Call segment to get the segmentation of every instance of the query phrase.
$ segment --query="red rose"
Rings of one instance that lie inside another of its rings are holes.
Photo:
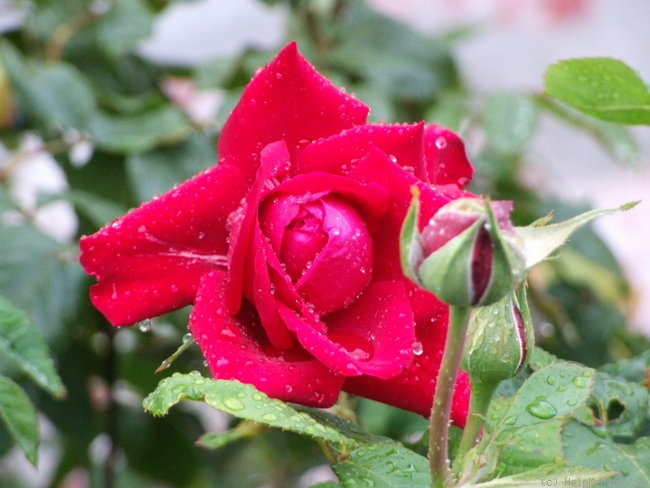
[[[450,200],[466,195],[460,188],[470,180],[473,170],[465,155],[461,139],[439,126],[367,124],[368,107],[335,88],[302,57],[293,42],[253,78],[220,134],[219,164],[81,241],[82,265],[100,281],[91,288],[91,300],[114,325],[126,325],[194,303],[189,326],[215,377],[251,383],[274,398],[321,407],[333,405],[342,389],[428,416],[447,327],[447,307],[404,277],[400,266],[399,235],[411,198],[410,188],[416,184],[421,191],[422,224]],[[457,386],[454,420],[463,424],[467,412],[468,384],[464,375]]]

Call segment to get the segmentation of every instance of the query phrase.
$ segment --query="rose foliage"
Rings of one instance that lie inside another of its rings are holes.
[[[428,416],[447,329],[448,307],[404,276],[400,265],[399,236],[411,199],[411,187],[418,186],[421,202],[419,229],[448,201],[471,195],[463,189],[473,174],[461,140],[449,130],[432,124],[367,124],[368,106],[333,86],[303,58],[292,42],[254,76],[219,136],[219,164],[81,240],[82,264],[99,282],[91,288],[91,301],[116,326],[127,325],[193,304],[189,326],[216,379],[238,379],[282,400],[320,407],[333,405],[341,389]],[[469,393],[467,376],[462,375],[457,385],[452,416],[455,423],[464,424]]]

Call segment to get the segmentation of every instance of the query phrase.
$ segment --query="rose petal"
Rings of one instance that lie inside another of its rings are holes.
[[[313,324],[314,318],[306,314],[302,316],[285,306],[279,305],[279,313],[284,319],[289,329],[293,330],[303,347],[328,367],[340,374],[347,376],[365,374],[383,378],[391,378],[398,374],[409,364],[413,357],[411,346],[415,337],[413,317],[409,300],[404,286],[400,283],[384,282],[370,284],[364,294],[350,307],[325,318],[326,332],[317,324]]]
[[[311,141],[334,134],[365,122],[369,109],[361,102],[337,89],[332,83],[321,75],[298,51],[296,43],[290,43],[264,68],[253,78],[245,90],[239,103],[235,108],[224,126],[219,139],[219,161],[238,165],[247,176],[249,183],[254,179],[259,163],[259,153],[264,146],[275,141],[284,140],[292,153],[301,141]]]
[[[327,195],[321,199],[325,214],[322,224],[328,238],[327,242],[296,284],[297,291],[312,305],[318,313],[325,314],[346,307],[361,294],[372,277],[373,253],[372,240],[362,217],[348,201],[333,195]]]
[[[87,272],[99,279],[99,284],[91,289],[91,299],[114,325],[129,325],[136,321],[179,308],[192,302],[201,274],[207,270],[224,266],[227,249],[226,219],[246,192],[243,175],[236,167],[224,165],[213,168],[154,200],[145,204],[92,235],[82,237],[80,260]],[[171,290],[172,280],[177,289]]]
[[[295,156],[295,164],[294,171],[301,173],[307,173],[317,171],[322,171],[346,175],[353,170],[357,161],[364,157],[373,149],[379,149],[395,162],[406,170],[421,179],[426,181],[427,171],[427,165],[424,152],[424,123],[417,124],[370,124],[357,127],[344,131],[331,137],[314,142],[298,150]]]
[[[430,125],[426,128],[424,136],[427,165],[427,177],[423,179],[433,184],[441,185],[452,184],[462,188],[469,184],[474,173],[474,169],[467,157],[462,139],[455,133],[443,127],[435,125]]]
[[[204,276],[200,285],[194,309],[190,318],[190,330],[208,362],[212,374],[219,379],[234,379],[251,384],[273,398],[318,407],[329,407],[337,400],[343,378],[333,373],[299,347],[287,351],[277,350],[266,341],[257,316],[252,308],[246,305],[237,316],[230,315],[225,304],[224,290],[227,275],[223,272],[213,272]]]
[[[246,268],[247,257],[256,251],[252,247],[255,229],[258,221],[259,206],[262,200],[279,182],[286,174],[290,165],[288,149],[284,140],[267,145],[261,152],[261,162],[256,179],[246,195],[244,203],[229,218],[230,236],[230,251],[228,256],[230,272],[229,276],[230,284],[226,293],[226,302],[231,313],[236,314],[241,306],[245,277],[250,270]]]
[[[428,321],[418,324],[416,341],[412,346],[416,356],[411,365],[399,376],[383,381],[371,376],[360,376],[347,379],[343,387],[345,391],[418,413],[426,417],[430,415],[438,372],[444,348],[446,331],[446,314],[432,322]],[[468,376],[462,371],[456,384],[451,414],[451,418],[454,424],[463,426],[467,416],[470,394]]]

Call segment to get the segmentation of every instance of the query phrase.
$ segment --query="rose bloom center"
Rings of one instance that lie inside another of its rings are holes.
[[[372,239],[363,217],[351,203],[342,197],[328,193],[295,195],[279,193],[268,197],[260,208],[260,223],[262,231],[269,239],[279,259],[299,294],[321,315],[347,307],[358,298],[370,281],[372,273],[373,253]]]

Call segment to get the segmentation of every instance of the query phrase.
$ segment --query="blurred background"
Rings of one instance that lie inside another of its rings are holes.
[[[621,59],[650,81],[650,4],[644,0],[274,0],[201,0],[181,1],[151,0],[0,0],[0,294],[41,332],[68,393],[56,399],[0,354],[0,372],[21,386],[38,412],[41,443],[37,468],[31,465],[6,430],[0,431],[0,485],[10,487],[130,487],[135,486],[306,487],[333,477],[317,444],[279,432],[256,432],[255,442],[242,438],[214,452],[193,445],[204,431],[224,431],[232,426],[229,417],[187,404],[160,420],[143,413],[141,400],[163,377],[174,371],[205,370],[198,348],[191,348],[162,373],[153,372],[182,342],[187,330],[187,310],[127,328],[112,329],[87,301],[88,279],[78,264],[77,239],[216,162],[218,132],[255,69],[265,63],[289,40],[298,40],[301,51],[321,72],[372,107],[372,121],[428,121],[443,124],[461,133],[478,172],[470,189],[500,199],[515,199],[517,224],[526,224],[553,211],[558,221],[590,208],[616,205],[650,197],[650,135],[647,128],[625,128],[588,118],[550,100],[543,92],[544,71],[556,61],[575,57],[606,56]],[[572,239],[571,245],[530,274],[530,293],[539,344],[556,355],[595,366],[648,351],[650,331],[650,204],[645,200],[632,211],[604,218]],[[420,434],[427,424],[419,417],[365,400],[348,399],[360,422],[374,432],[408,440]]]

